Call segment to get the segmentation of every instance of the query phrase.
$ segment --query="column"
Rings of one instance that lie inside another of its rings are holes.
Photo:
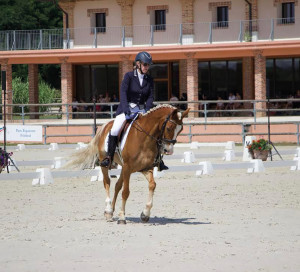
[[[255,100],[265,100],[266,98],[266,59],[263,55],[263,50],[255,50],[254,67],[254,72],[255,92]],[[259,110],[266,109],[266,105],[265,101],[260,103],[256,103],[256,109]],[[260,112],[256,114],[258,115],[256,116],[266,116],[266,112]]]
[[[68,58],[64,58],[62,61],[61,66],[61,91],[62,103],[65,104],[70,104],[72,103],[73,91],[73,67],[71,63],[67,63]],[[63,105],[62,108],[62,114],[63,112],[62,118],[65,119],[69,118],[70,120],[72,117],[72,113],[71,115],[72,110],[72,106],[65,107],[67,106]],[[67,114],[66,114],[68,111],[68,117]]]
[[[187,100],[190,101],[198,101],[198,60],[193,58],[195,54],[193,53],[188,53],[184,55],[188,56],[187,57],[186,63],[187,67],[186,71],[187,77]],[[187,106],[192,110],[190,111],[198,110],[198,103],[191,103]],[[189,114],[190,117],[198,117],[198,112],[194,112]]]
[[[28,79],[29,99],[29,104],[39,104],[39,97],[38,78],[38,65],[36,64],[28,64]],[[39,112],[39,107],[37,106],[32,106],[30,107],[29,108],[29,112],[32,113],[36,112],[37,113]],[[30,119],[39,119],[39,114],[34,114],[30,114]]]
[[[253,100],[254,98],[254,82],[253,63],[253,58],[251,57],[245,57],[242,59],[243,63],[243,99],[246,100]],[[244,107],[248,109],[254,108],[252,107],[254,106],[250,103],[244,103]]]
[[[1,66],[1,72],[4,71],[6,72],[6,105],[9,104],[13,104],[12,89],[12,65],[10,64],[8,64],[8,59],[4,60],[3,60],[0,62]],[[13,107],[11,106],[6,106],[6,120],[12,120]],[[4,93],[2,90],[2,104],[4,104]],[[2,109],[2,114],[4,111],[4,109]]]
[[[187,93],[187,69],[186,60],[179,60],[179,85],[180,89],[179,91],[180,97],[182,93]]]
[[[182,16],[183,30],[183,34],[193,34],[194,12],[194,0],[181,0],[182,8]]]
[[[133,28],[132,30],[133,22],[133,13],[132,8],[135,1],[136,0],[117,0],[118,5],[122,6],[121,7],[122,19],[122,26],[126,27],[125,28],[125,43],[132,46]]]

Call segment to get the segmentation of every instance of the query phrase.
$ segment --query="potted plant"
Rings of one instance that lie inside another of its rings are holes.
[[[262,161],[266,161],[270,152],[272,148],[272,146],[267,140],[263,139],[258,139],[260,140],[253,140],[251,144],[247,144],[247,147],[250,154],[253,159],[261,159]]]

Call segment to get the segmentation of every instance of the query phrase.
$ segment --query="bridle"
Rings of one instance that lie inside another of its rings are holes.
[[[155,166],[159,164],[162,159],[163,155],[161,155],[161,150],[163,146],[164,142],[166,144],[174,144],[178,141],[164,138],[164,133],[166,126],[167,122],[171,122],[177,126],[178,124],[174,121],[170,119],[172,113],[168,115],[163,124],[158,138],[157,138],[150,134],[146,131],[138,124],[137,120],[134,120],[132,125],[134,124],[138,126],[132,126],[134,127],[145,133],[145,134],[151,138],[156,141],[158,153],[157,154],[154,162],[152,166]],[[140,171],[148,170],[148,168],[144,169]]]
[[[137,125],[138,128],[148,136],[156,141],[156,142],[158,146],[160,150],[161,148],[164,143],[167,144],[174,144],[178,141],[164,138],[164,134],[167,122],[171,122],[175,124],[177,126],[178,124],[174,121],[169,118],[171,118],[171,114],[169,114],[165,120],[163,124],[158,138],[157,138],[153,136],[142,128],[135,119],[133,122],[133,124]]]

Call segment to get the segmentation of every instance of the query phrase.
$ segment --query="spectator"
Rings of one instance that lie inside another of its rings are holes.
[[[235,96],[231,91],[229,94],[228,100],[232,102],[228,103],[227,102],[226,109],[231,109],[231,110],[235,109],[235,106],[233,101],[237,98]]]
[[[242,99],[239,93],[237,92],[236,91],[235,100],[242,100]],[[241,107],[242,105],[242,103],[238,102],[234,104],[234,107],[237,109]]]
[[[182,93],[180,97],[179,101],[187,101],[187,94],[186,93]],[[186,110],[187,109],[187,105],[185,104],[180,104],[180,109],[182,110]]]
[[[72,109],[72,113],[73,111],[72,118],[75,119],[76,117],[76,113],[78,110],[78,104],[77,106],[78,102],[76,98],[77,97],[73,97],[73,99],[72,104],[73,102]]]
[[[218,101],[220,102],[217,102],[216,109],[217,110],[223,110],[224,108],[224,103],[222,101],[222,97],[220,96],[218,96]],[[220,117],[222,116],[222,112],[216,112],[216,116],[215,114],[216,117]]]
[[[178,97],[174,94],[173,93],[170,99],[170,101],[179,101]],[[177,107],[178,107],[178,104],[173,104],[173,103],[170,105]]]

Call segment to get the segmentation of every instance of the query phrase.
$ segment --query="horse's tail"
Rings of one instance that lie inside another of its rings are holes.
[[[100,130],[98,130],[96,134],[87,147],[80,150],[72,154],[72,160],[66,164],[63,168],[78,168],[83,169],[90,168],[94,168],[96,163],[98,159],[98,147],[99,139],[105,126],[106,125],[103,125]]]

